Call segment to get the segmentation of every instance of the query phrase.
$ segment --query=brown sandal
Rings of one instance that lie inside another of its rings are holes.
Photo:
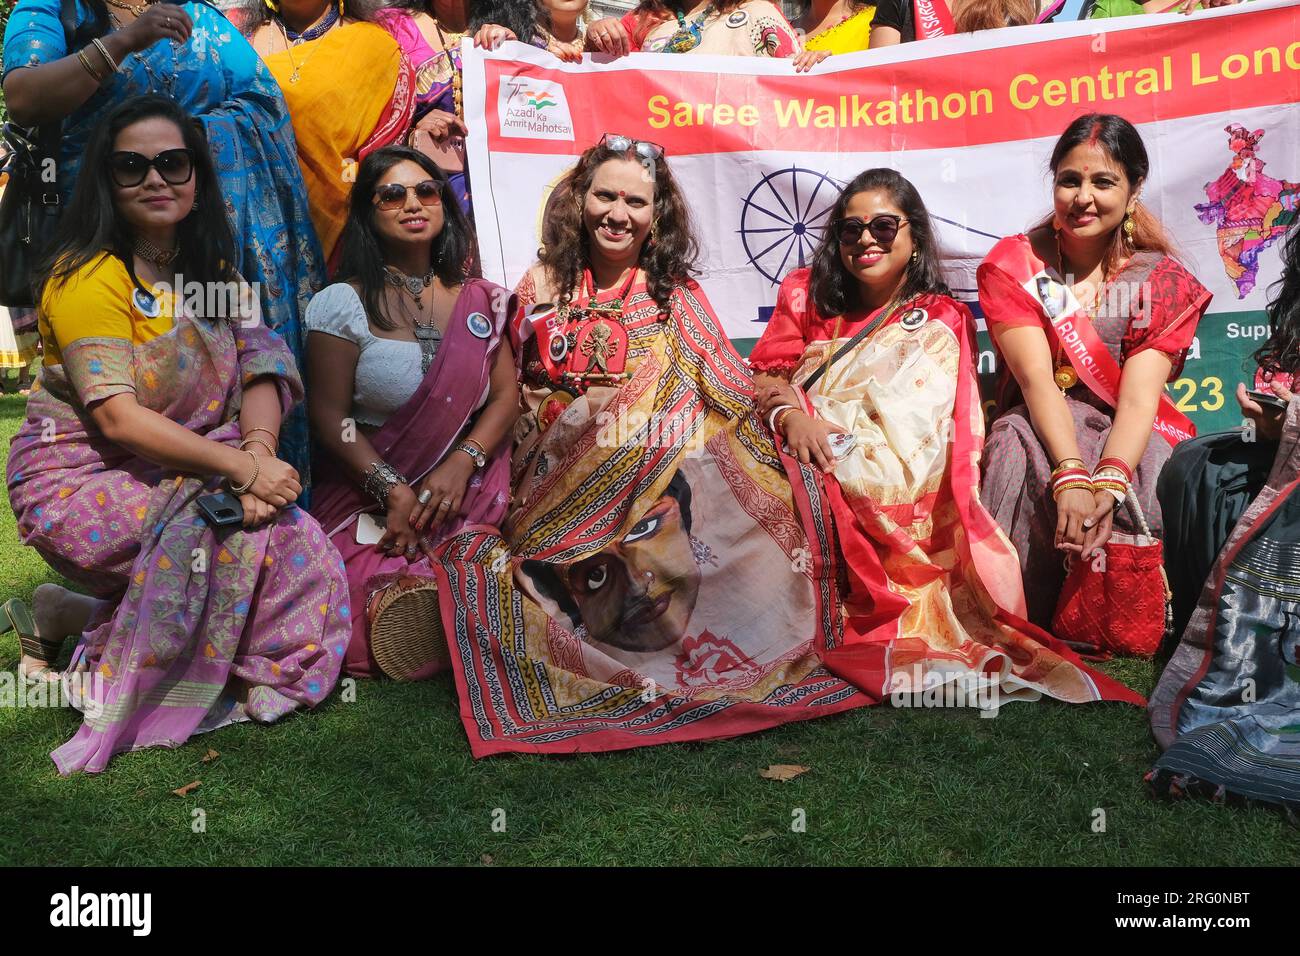
[[[50,640],[37,636],[31,611],[20,599],[11,599],[0,606],[0,617],[4,626],[0,633],[12,630],[17,634],[22,655],[34,658],[42,663],[43,669],[34,674],[23,669],[20,661],[18,672],[21,679],[28,684],[44,681],[52,683],[59,680],[59,675],[53,669],[52,664],[57,658],[64,643],[62,639]]]

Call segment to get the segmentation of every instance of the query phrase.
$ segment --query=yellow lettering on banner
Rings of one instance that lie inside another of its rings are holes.
[[[1025,74],[1019,74],[1012,80],[1009,93],[1012,104],[1015,108],[1022,110],[1030,110],[1035,108],[1039,101],[1038,94],[1031,94],[1028,99],[1021,99],[1020,88],[1024,83],[1032,87],[1037,87],[1038,80],[1035,74]]]
[[[1292,43],[1286,48],[1285,55],[1285,61],[1288,68],[1295,70],[1300,70],[1300,40]]]
[[[876,124],[882,126],[891,126],[897,124],[897,109],[894,100],[886,100],[878,107],[876,118]],[[866,125],[871,125],[869,117]]]
[[[1216,74],[1208,77],[1202,76],[1200,68],[1200,54],[1194,51],[1191,56],[1192,86],[1203,85],[1210,83],[1217,82],[1219,78]]]
[[[834,107],[828,105],[818,106],[815,112],[815,116],[814,125],[818,128],[834,128],[836,125],[836,112]]]
[[[737,112],[737,119],[739,124],[743,126],[752,127],[757,125],[759,121],[759,114],[756,106],[752,104],[745,104],[740,106]]]
[[[1159,78],[1156,70],[1152,68],[1138,69],[1134,91],[1136,95],[1151,95],[1159,91]]]
[[[655,95],[647,102],[647,107],[651,114],[649,125],[656,129],[664,129],[669,125],[670,113],[666,108],[668,101],[668,97],[664,95]]]
[[[1057,107],[1064,105],[1066,99],[1065,84],[1059,80],[1050,80],[1043,84],[1042,91],[1042,96],[1043,102],[1049,106]]]
[[[1241,79],[1250,69],[1250,60],[1242,54],[1232,54],[1224,58],[1220,67],[1223,76],[1231,80]]]
[[[813,100],[795,101],[788,101],[775,100],[774,107],[779,126],[783,128],[789,127],[792,121],[798,126],[806,128],[810,124],[813,108]]]

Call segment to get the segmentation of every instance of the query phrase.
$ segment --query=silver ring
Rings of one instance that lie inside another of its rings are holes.
[[[405,550],[408,555],[411,555],[416,553],[418,549],[416,545],[412,544],[412,545],[407,546]]]
[[[433,495],[432,491],[428,489],[424,489],[418,496],[417,500],[420,505],[427,505]]]
[[[440,504],[440,508],[450,508],[451,504],[450,499],[444,498]]]

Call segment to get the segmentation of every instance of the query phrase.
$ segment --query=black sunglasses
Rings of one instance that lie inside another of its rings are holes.
[[[832,224],[832,228],[840,243],[844,245],[852,245],[858,243],[864,232],[868,232],[878,242],[884,244],[892,243],[898,234],[900,227],[909,221],[899,216],[891,214],[881,214],[872,218],[869,222],[857,217],[852,217],[839,220]]]
[[[388,183],[377,186],[375,190],[376,202],[380,210],[391,210],[403,207],[407,199],[408,191],[413,189],[420,204],[424,206],[442,205],[442,188],[439,182],[429,179],[410,187],[400,183]]]
[[[133,151],[120,151],[110,154],[108,161],[109,172],[115,184],[122,188],[138,186],[144,181],[150,168],[156,169],[165,183],[172,185],[180,185],[189,181],[193,174],[193,151],[188,148],[174,148],[161,151],[151,159]]]

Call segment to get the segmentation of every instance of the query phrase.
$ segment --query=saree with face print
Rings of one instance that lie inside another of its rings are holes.
[[[1294,820],[1300,817],[1300,400],[1292,399],[1268,480],[1234,527],[1201,592],[1195,611],[1150,700],[1149,711],[1155,739],[1164,752],[1146,779],[1155,792],[1172,797],[1193,794],[1220,801],[1231,798],[1280,804]],[[1216,516],[1204,514],[1203,521],[1211,525]]]
[[[456,302],[434,360],[412,396],[369,438],[378,455],[406,477],[413,488],[445,459],[468,432],[489,397],[490,374],[513,310],[509,291],[482,279],[467,280]],[[371,627],[386,592],[436,580],[428,557],[422,554],[413,561],[402,555],[391,556],[357,540],[354,526],[362,514],[379,512],[379,506],[350,481],[335,461],[320,462],[318,483],[311,509],[343,557],[355,612],[345,667],[348,673],[369,678],[385,671],[370,642]],[[509,500],[509,441],[505,441],[488,456],[488,463],[471,476],[458,515],[427,536],[434,546],[468,526],[495,528],[504,520]],[[401,672],[403,680],[423,679],[447,667],[446,655],[436,655],[414,670]]]
[[[951,687],[951,697],[990,711],[1010,700],[1035,700],[1045,695],[1072,703],[1109,699],[1140,703],[1142,698],[1106,676],[1087,668],[1065,645],[1025,621],[1025,600],[1014,550],[978,499],[983,423],[973,359],[974,320],[966,308],[947,296],[926,295],[893,310],[826,317],[814,307],[808,269],[799,269],[785,278],[769,326],[749,357],[755,371],[804,382],[846,344],[852,344],[803,395],[806,412],[853,435],[857,444],[838,461],[826,486],[847,576],[842,644],[824,652],[826,665],[877,701],[889,695],[897,704]],[[854,335],[875,323],[876,327],[854,344]]]
[[[557,402],[554,387],[582,348],[549,353],[559,378],[551,378],[539,354],[556,342],[540,312],[517,318],[526,408],[513,465],[514,498],[504,536],[470,528],[443,546],[439,583],[452,599],[443,604],[464,724],[476,757],[504,751],[562,752],[615,750],[675,741],[727,737],[863,705],[868,699],[822,667],[820,649],[839,640],[834,551],[826,499],[812,478],[790,483],[770,436],[753,411],[751,378],[694,282],[678,286],[664,314],[638,281],[617,310],[627,349],[608,353],[600,375],[628,375],[616,384],[594,382]],[[533,305],[533,282],[526,278],[518,290],[524,309]]]
[[[239,253],[238,272],[258,288],[264,321],[284,338],[296,361],[301,359],[304,339],[299,320],[310,296],[324,281],[323,259],[308,213],[307,193],[295,155],[295,139],[285,101],[275,80],[246,40],[222,14],[206,3],[183,3],[181,8],[193,19],[193,30],[186,44],[160,40],[144,50],[124,57],[118,70],[64,121],[56,181],[62,202],[67,203],[80,172],[82,157],[90,133],[110,111],[129,98],[146,92],[169,95],[202,124],[222,190],[219,197],[199,197],[199,202],[219,202],[227,209]],[[21,0],[14,6],[5,31],[4,71],[53,62],[69,54],[59,20],[59,0]],[[298,471],[309,485],[308,438],[305,414],[297,406],[281,427],[279,450]],[[83,28],[93,16],[84,0],[77,0],[77,24]]]
[[[340,558],[315,520],[293,505],[259,528],[214,529],[205,522],[196,500],[219,489],[222,482],[161,467],[103,436],[87,408],[117,394],[134,394],[137,403],[210,440],[238,447],[243,385],[264,377],[276,381],[284,414],[303,394],[291,353],[282,338],[262,325],[242,329],[229,321],[192,319],[167,296],[155,299],[136,289],[121,260],[103,253],[42,299],[41,320],[47,355],[7,461],[8,489],[20,538],[59,572],[106,601],[83,635],[68,671],[82,667],[92,674],[79,705],[87,718],[73,738],[51,754],[60,773],[102,771],[115,753],[152,746],[179,746],[192,735],[238,720],[273,721],[302,706],[312,707],[324,700],[336,683],[348,637],[347,585]]]

